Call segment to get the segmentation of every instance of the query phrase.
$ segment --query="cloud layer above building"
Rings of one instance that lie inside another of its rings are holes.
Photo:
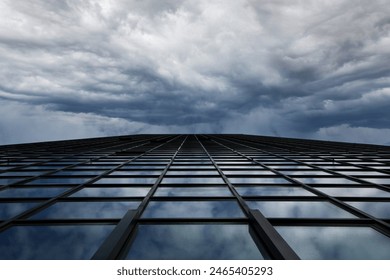
[[[0,3],[0,106],[2,114],[0,121],[0,144],[138,133],[244,133],[386,144],[390,143],[390,6],[386,0],[338,1],[239,0],[231,1],[149,1],[101,0],[97,1],[55,0],[17,1],[5,0]]]

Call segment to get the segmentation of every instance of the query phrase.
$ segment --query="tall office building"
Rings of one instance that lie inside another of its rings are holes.
[[[390,259],[390,147],[382,146],[241,135],[132,135],[125,136],[4,146],[0,147],[0,259]]]

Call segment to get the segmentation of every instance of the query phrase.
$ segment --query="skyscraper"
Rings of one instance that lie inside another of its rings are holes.
[[[390,147],[381,146],[245,135],[131,135],[125,136],[0,146],[0,259],[390,259]]]

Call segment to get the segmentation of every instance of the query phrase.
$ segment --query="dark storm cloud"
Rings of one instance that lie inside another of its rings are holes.
[[[0,2],[0,106],[4,116],[0,122],[0,143],[119,134],[142,133],[208,132],[246,133],[384,143],[390,135],[389,124],[390,114],[387,109],[390,104],[390,8],[387,1],[299,1],[271,1],[259,0],[225,1],[75,1],[8,1]]]

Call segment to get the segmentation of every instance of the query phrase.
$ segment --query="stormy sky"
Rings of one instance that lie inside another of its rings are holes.
[[[384,144],[390,145],[390,8],[388,0],[304,0],[300,1],[280,0],[202,0],[196,1],[158,0],[40,0],[26,1],[2,0],[0,6],[0,144],[143,133],[238,133]]]

